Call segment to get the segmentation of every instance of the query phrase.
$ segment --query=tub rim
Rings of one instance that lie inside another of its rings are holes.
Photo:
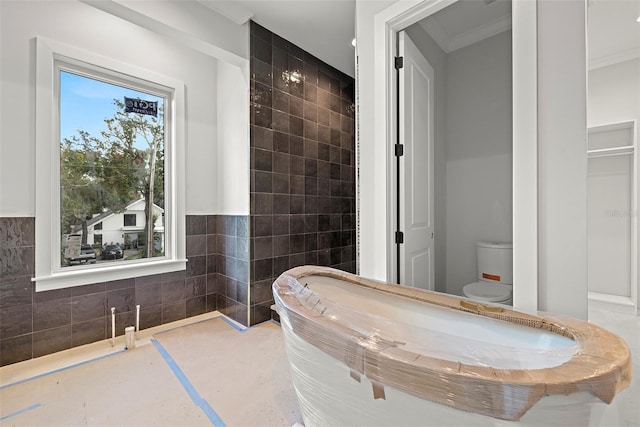
[[[518,420],[544,396],[587,392],[609,404],[618,392],[629,386],[631,379],[631,360],[629,348],[623,339],[600,327],[589,322],[539,311],[534,315],[503,307],[473,302],[465,298],[411,287],[380,282],[328,267],[302,266],[287,270],[273,282],[273,294],[280,316],[286,319],[295,333],[319,349],[347,365],[353,378],[359,381],[362,374],[372,382],[374,398],[384,398],[384,386],[390,386],[418,397],[462,410],[507,420]],[[310,276],[329,277],[355,285],[404,297],[445,308],[547,331],[571,339],[578,345],[578,349],[570,360],[558,366],[532,370],[518,369],[499,369],[462,363],[419,354],[402,348],[396,343],[383,340],[372,342],[370,338],[344,325],[338,324],[300,302],[292,291],[294,286],[302,286],[298,280]]]

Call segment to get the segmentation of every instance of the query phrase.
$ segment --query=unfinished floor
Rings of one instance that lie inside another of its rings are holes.
[[[117,338],[115,347],[108,340],[0,368],[0,424],[10,426],[231,426],[292,426],[301,420],[289,372],[280,327],[276,322],[268,322],[246,329],[215,312],[160,327],[141,331],[135,349],[123,351],[124,337]],[[631,349],[634,375],[630,387],[619,394],[602,414],[609,427],[638,427],[640,421],[640,317],[592,308],[589,313],[590,320],[623,337]]]
[[[290,426],[301,420],[290,378],[279,325],[274,322],[266,322],[248,329],[242,328],[217,312],[141,333],[135,349],[123,350],[124,337],[118,337],[113,348],[109,340],[5,367],[0,370],[0,424],[20,426],[82,426]]]

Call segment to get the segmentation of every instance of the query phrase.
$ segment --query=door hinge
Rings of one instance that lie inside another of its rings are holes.
[[[404,63],[403,58],[404,57],[395,57],[395,59],[394,63],[395,69],[399,69],[403,68]]]
[[[402,144],[395,144],[395,156],[398,157],[403,156],[404,154],[404,145]]]
[[[395,242],[396,244],[400,244],[404,243],[404,233],[400,231],[396,231],[395,234]]]

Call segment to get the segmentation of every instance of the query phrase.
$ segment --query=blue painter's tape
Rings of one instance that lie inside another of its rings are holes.
[[[218,316],[183,325],[161,331],[154,333],[154,337],[155,336],[167,333],[172,332],[178,329],[182,329],[190,326],[199,324],[200,323],[207,322],[218,319],[222,319],[224,321],[229,325],[235,329],[240,332],[244,332],[250,328],[245,327],[236,323],[224,315]]]
[[[0,417],[0,421],[3,421],[7,419],[38,408],[42,406],[40,403],[38,403],[13,413],[7,415],[3,417]]]
[[[11,383],[0,386],[0,390],[13,386],[27,382],[33,380],[51,375],[60,372],[80,366],[112,356],[126,351],[123,349],[101,356],[84,361],[51,371],[28,378]]]
[[[169,366],[188,394],[194,403],[202,409],[214,426],[221,427],[226,427],[226,425],[215,411],[206,400],[201,397],[195,388],[177,364],[162,345],[156,339],[151,339],[151,341],[155,347]]]
[[[228,324],[240,332],[244,332],[250,328],[248,328],[244,327],[237,324],[231,320],[224,316],[222,316],[222,319]]]

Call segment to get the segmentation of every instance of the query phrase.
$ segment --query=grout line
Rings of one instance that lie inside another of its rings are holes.
[[[0,390],[16,385],[21,384],[26,382],[44,377],[57,373],[80,366],[96,361],[97,361],[123,352],[127,350],[122,349],[105,355],[90,359],[77,363],[57,369],[40,374],[0,386]]]
[[[42,406],[40,403],[38,403],[13,413],[7,415],[3,417],[0,417],[0,421],[3,421],[7,419],[38,408]]]
[[[206,400],[202,398],[193,385],[167,351],[156,339],[152,339],[151,341],[180,382],[187,393],[195,404],[200,407],[207,416],[214,426],[226,427],[226,425],[215,411]]]

